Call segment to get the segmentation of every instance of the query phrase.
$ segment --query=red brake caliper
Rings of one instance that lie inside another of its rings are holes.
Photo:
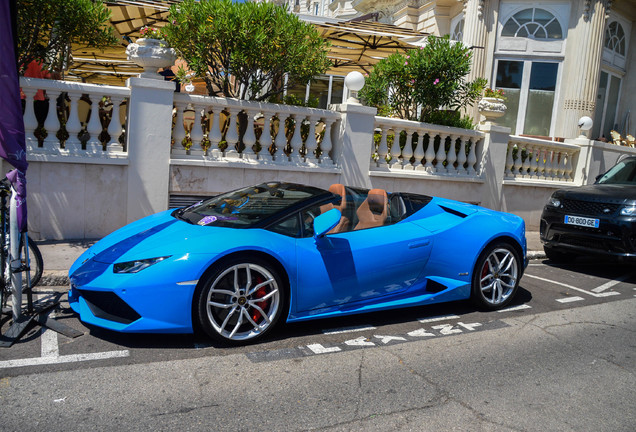
[[[253,308],[251,316],[255,323],[259,323],[259,320],[263,317],[259,310]],[[267,294],[267,290],[265,287],[261,287],[255,292],[254,297],[257,299],[263,297]],[[269,304],[269,300],[264,300],[255,304],[260,308],[265,311]],[[256,278],[256,283],[257,285],[263,282],[265,280],[260,276]]]

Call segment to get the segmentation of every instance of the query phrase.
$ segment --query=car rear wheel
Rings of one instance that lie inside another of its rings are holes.
[[[472,298],[477,306],[490,310],[498,309],[508,304],[516,293],[521,273],[521,264],[518,252],[509,243],[499,243],[487,247],[478,258],[473,274],[472,285]]]
[[[206,280],[198,297],[197,309],[199,321],[203,330],[214,339],[232,343],[247,343],[261,338],[271,330],[280,319],[283,313],[286,293],[281,278],[273,267],[263,261],[255,259],[240,259],[227,262],[217,267],[210,277]]]

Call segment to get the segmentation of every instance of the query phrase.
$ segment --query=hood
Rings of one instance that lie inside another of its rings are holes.
[[[592,184],[570,189],[560,190],[557,193],[564,198],[572,200],[581,200],[597,202],[620,204],[628,204],[636,202],[636,187],[631,185],[605,184]]]

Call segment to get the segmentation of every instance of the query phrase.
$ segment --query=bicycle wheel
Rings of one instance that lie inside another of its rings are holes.
[[[30,276],[30,283],[31,287],[36,286],[40,281],[43,271],[43,259],[40,251],[35,242],[30,238],[28,238],[28,247],[26,252],[22,250],[22,264],[25,268],[27,265],[27,253],[28,255],[28,259],[29,269],[23,273],[22,280],[23,291],[27,289],[27,276]]]

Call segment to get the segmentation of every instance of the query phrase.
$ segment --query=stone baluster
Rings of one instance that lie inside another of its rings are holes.
[[[334,162],[329,154],[333,147],[331,138],[332,126],[336,119],[327,118],[323,120],[325,126],[323,138],[320,144],[321,153],[320,162],[322,165],[326,165],[333,164]]]
[[[475,175],[476,171],[475,166],[477,162],[476,152],[476,148],[480,141],[480,139],[476,138],[472,138],[471,141],[472,141],[470,145],[467,163],[468,163],[467,168],[468,175]]]
[[[522,169],[522,150],[519,145],[515,142],[514,147],[517,151],[516,156],[514,159],[514,163],[512,171],[513,175],[513,177],[521,177],[523,172]]]
[[[573,181],[573,177],[572,173],[573,171],[573,167],[571,157],[572,159],[572,154],[566,151],[565,177],[566,181]]]
[[[514,177],[512,170],[514,166],[513,153],[514,148],[514,144],[512,143],[508,143],[505,172],[504,171],[505,177]]]
[[[537,161],[537,154],[538,150],[537,147],[533,146],[529,146],[527,152],[528,150],[528,158],[530,159],[529,168],[529,177],[537,177],[538,175],[537,170],[538,166]]]
[[[415,161],[414,164],[414,169],[417,171],[424,171],[425,168],[422,162],[425,156],[423,145],[424,138],[425,132],[421,130],[418,133],[418,138],[415,149],[414,154]]]
[[[554,154],[553,150],[548,148],[547,150],[546,148],[545,158],[546,160],[544,174],[545,172],[545,177],[548,181],[553,179],[555,174],[554,171],[554,167],[553,160]]]
[[[202,114],[204,115],[205,106],[193,104],[193,115],[194,117],[192,127],[190,132],[191,146],[189,152],[190,156],[199,157],[203,157],[204,153],[204,150],[201,144],[204,137],[202,126]]]
[[[244,147],[242,154],[243,159],[254,161],[256,161],[258,157],[253,147],[256,143],[256,138],[254,130],[254,113],[246,109],[244,113],[247,119],[247,123],[245,132],[242,139]]]
[[[428,141],[427,148],[425,154],[426,162],[424,166],[427,173],[435,173],[435,168],[433,164],[433,160],[435,159],[434,142],[434,136],[428,133]]]
[[[557,176],[559,180],[565,180],[566,163],[565,159],[565,152],[563,151],[559,151],[559,157],[558,174]]]
[[[69,92],[68,95],[70,99],[70,105],[69,114],[66,125],[66,130],[69,136],[65,143],[65,148],[72,153],[81,151],[81,142],[78,136],[79,132],[83,129],[78,115],[78,104],[81,94],[74,92]]]
[[[303,144],[301,134],[301,128],[304,117],[298,114],[293,114],[291,115],[294,120],[294,132],[290,142],[291,151],[290,156],[290,162],[296,165],[304,163],[303,156],[301,153]]]
[[[174,143],[172,149],[172,153],[176,155],[185,155],[186,153],[185,149],[183,145],[183,140],[185,139],[186,135],[184,124],[184,118],[183,113],[185,106],[184,104],[176,104],[176,115],[173,133],[173,137]]]
[[[391,158],[390,163],[390,169],[402,169],[401,156],[400,142],[401,134],[402,129],[394,128],[393,142],[391,146],[390,153]]]
[[[87,143],[86,150],[93,153],[102,151],[103,149],[101,141],[99,137],[103,129],[99,117],[99,113],[100,109],[99,102],[101,100],[101,96],[94,94],[91,97],[91,115],[86,128],[89,135],[89,140]]]
[[[273,142],[271,132],[271,120],[274,113],[267,111],[263,111],[263,127],[262,132],[259,139],[259,143],[261,147],[261,149],[258,155],[258,159],[267,162],[273,162],[273,158],[270,152],[270,148]]]
[[[274,143],[276,148],[275,157],[275,161],[279,163],[285,164],[289,163],[289,158],[285,151],[285,147],[287,146],[286,127],[285,128],[286,121],[290,114],[284,113],[278,113],[278,117],[279,121],[278,130]]]
[[[122,96],[111,96],[112,109],[111,112],[111,119],[107,131],[110,138],[107,147],[107,152],[123,152],[123,145],[118,141],[122,133],[122,123],[120,119],[121,105],[125,98]]]
[[[530,150],[528,146],[525,146],[526,157],[525,160],[523,160],[521,168],[521,175],[524,179],[528,177],[528,173],[530,166],[530,160],[531,154]]]
[[[227,147],[225,151],[225,157],[231,159],[236,159],[240,157],[240,156],[236,148],[239,138],[237,130],[237,115],[241,108],[228,108],[229,113],[228,120],[228,125],[227,132],[225,138],[227,143]]]
[[[448,171],[444,165],[446,159],[445,140],[441,135],[438,135],[440,139],[438,150],[435,157],[437,161],[435,165],[435,171],[438,173],[444,173]]]
[[[389,168],[386,160],[388,153],[388,145],[387,141],[388,127],[386,126],[382,126],[382,133],[380,142],[378,148],[378,155],[377,166],[383,168]]]
[[[456,148],[456,143],[457,135],[450,135],[450,144],[449,149],[446,156],[447,165],[446,166],[446,172],[454,174],[458,172],[454,165],[457,159]]]
[[[458,173],[462,175],[466,175],[467,171],[465,165],[467,160],[466,151],[466,140],[464,136],[459,136],[460,146],[457,161],[457,169]]]
[[[538,159],[537,170],[537,177],[541,179],[545,179],[545,160],[544,156],[546,152],[546,148],[537,148]]]
[[[208,135],[208,138],[210,142],[210,148],[207,153],[208,153],[208,157],[215,159],[221,159],[222,154],[218,146],[222,139],[221,122],[220,115],[222,111],[222,106],[213,106],[212,118]]]
[[[25,112],[23,117],[24,121],[25,135],[27,150],[38,147],[37,140],[34,136],[34,132],[38,126],[37,119],[34,112],[34,97],[37,92],[37,88],[25,87],[22,89],[25,94]]]
[[[317,118],[313,116],[309,116],[309,130],[307,138],[305,144],[306,154],[305,161],[313,163],[318,163],[318,160],[316,156],[316,151],[318,146],[315,135],[315,126]]]
[[[58,139],[56,135],[60,127],[59,119],[57,113],[57,99],[61,92],[58,90],[47,90],[47,94],[49,101],[47,116],[43,125],[47,133],[45,140],[44,138],[43,148],[45,152],[54,151],[58,151],[60,147]]]
[[[413,155],[413,148],[412,141],[414,130],[406,130],[406,139],[404,148],[402,152],[402,169],[407,170],[413,170],[414,168],[413,164],[411,163],[411,159]]]

